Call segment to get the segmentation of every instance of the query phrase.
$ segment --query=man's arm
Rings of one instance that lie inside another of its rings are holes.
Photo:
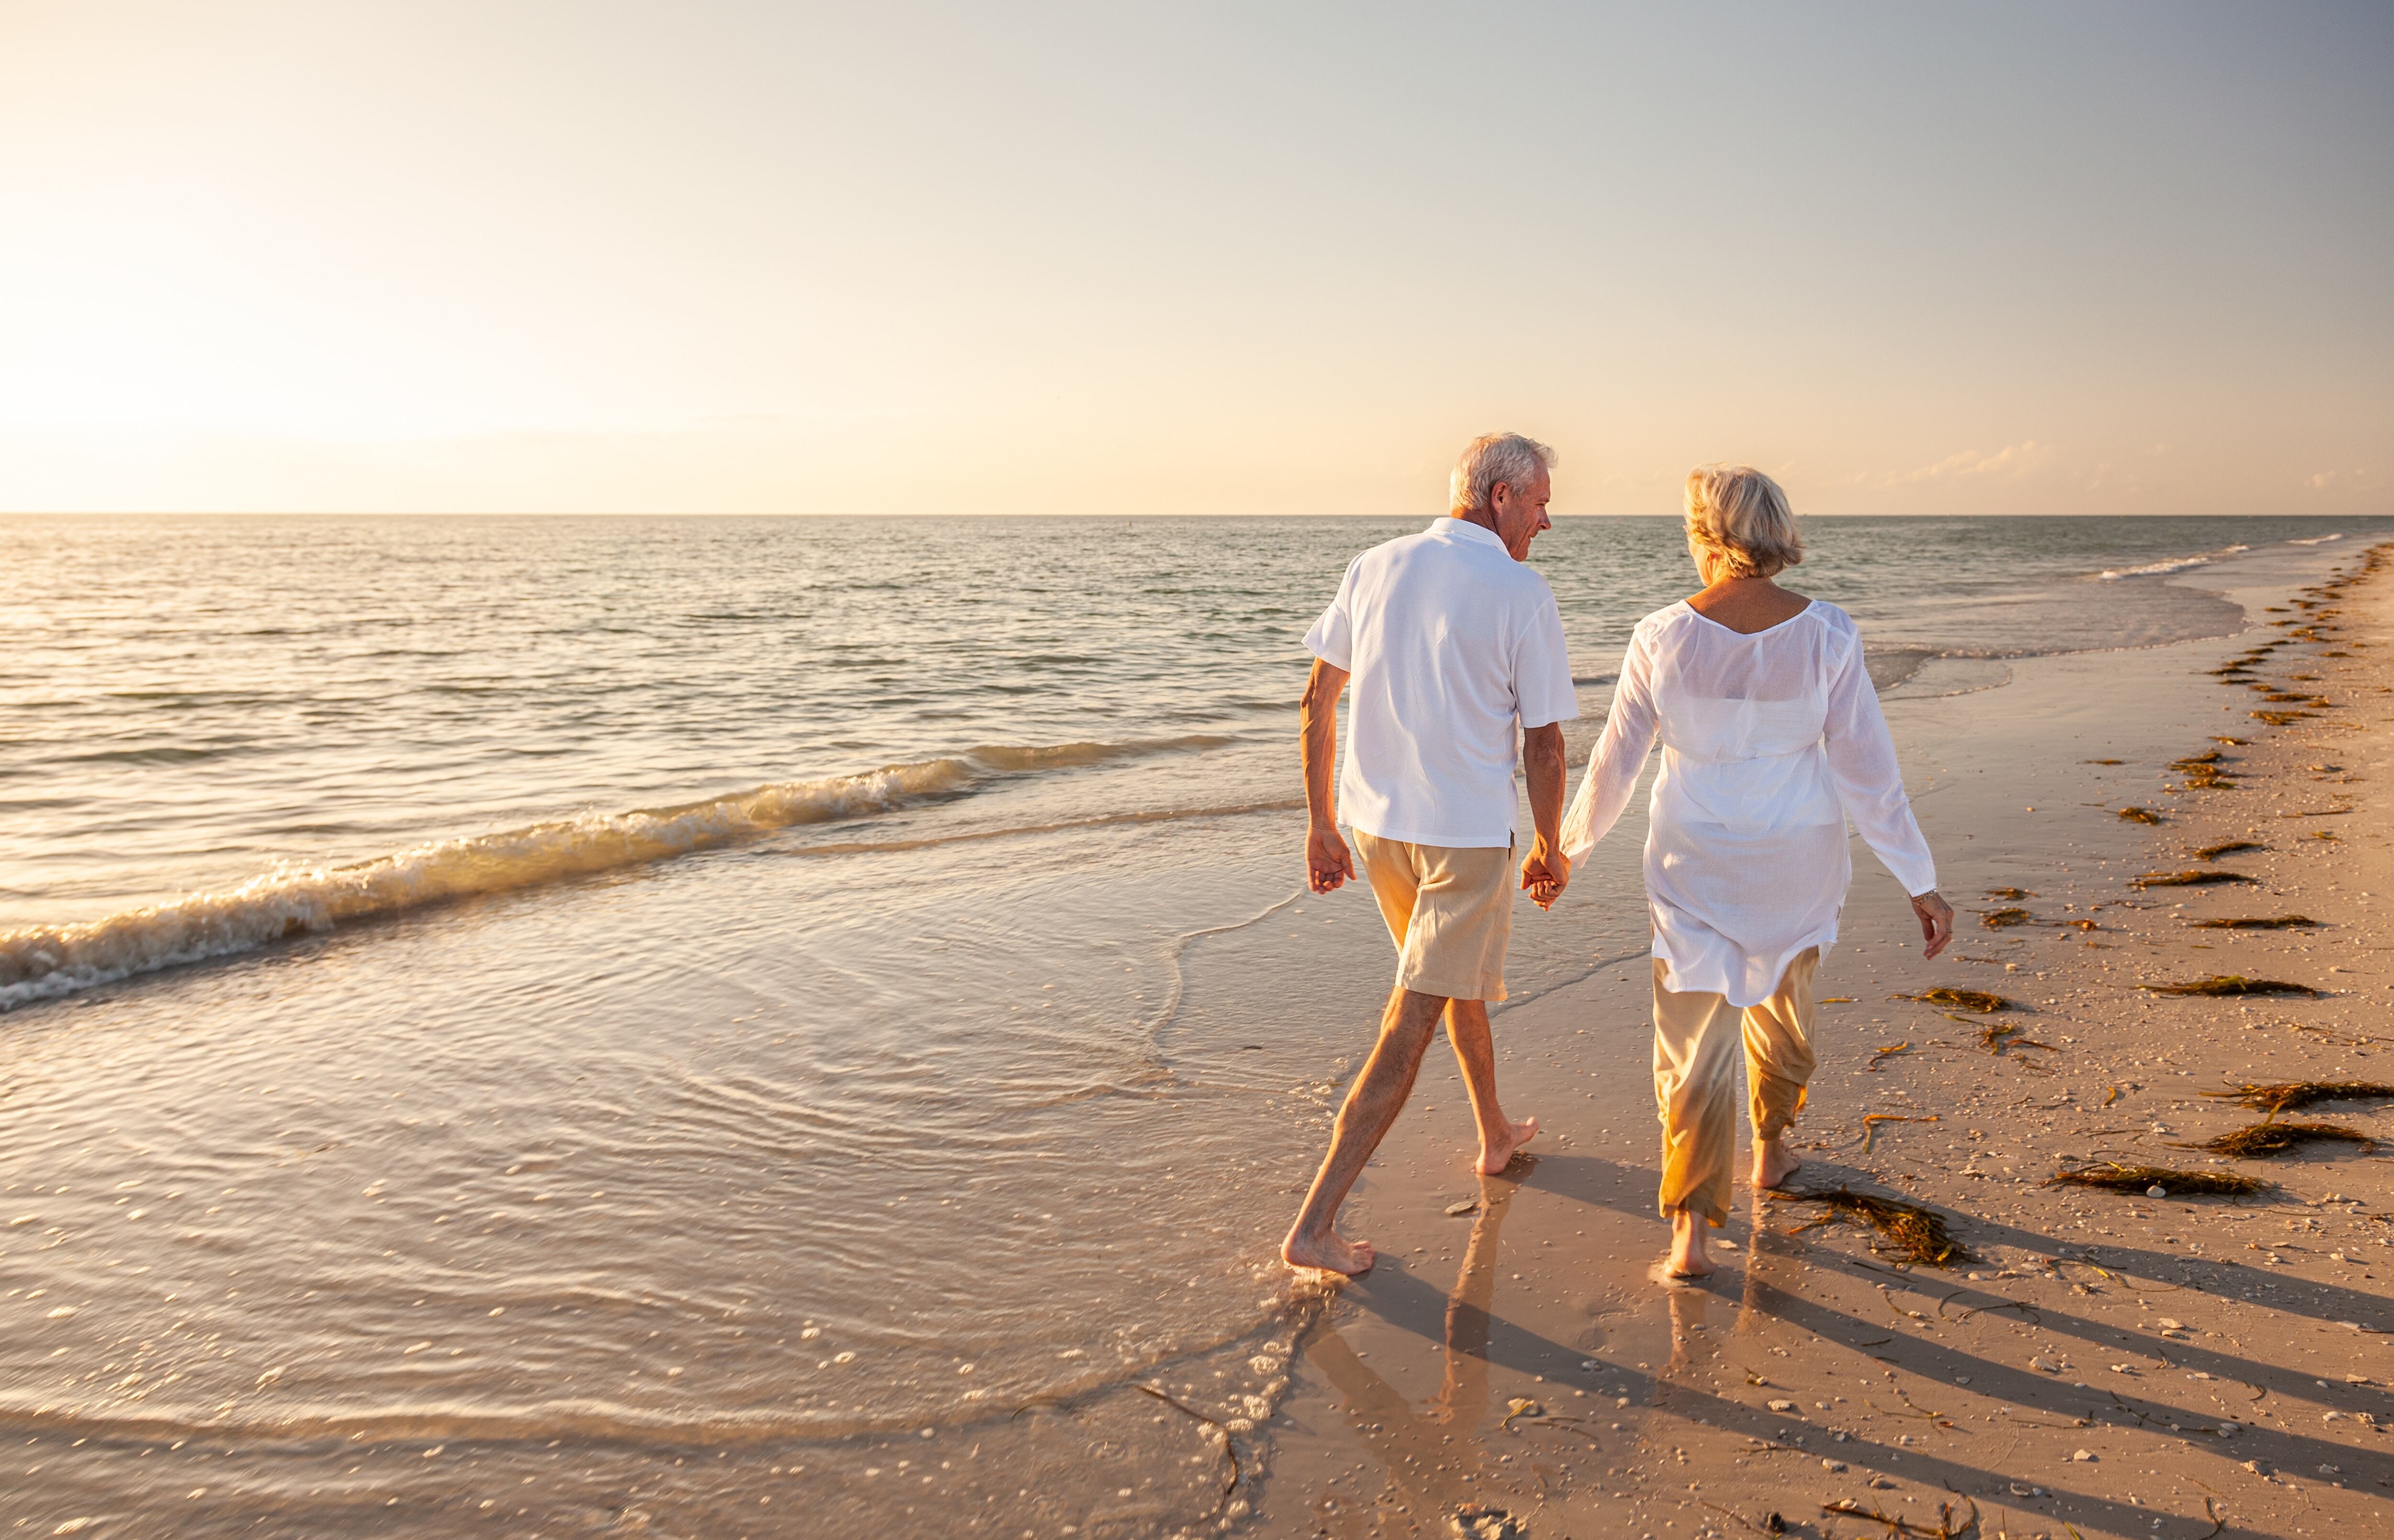
[[[1521,887],[1531,891],[1541,908],[1550,908],[1569,880],[1569,861],[1561,852],[1559,834],[1566,781],[1564,742],[1561,725],[1558,722],[1524,731],[1523,761],[1534,832],[1532,848],[1521,866]]]
[[[1336,704],[1350,673],[1316,658],[1301,703],[1301,753],[1309,822],[1306,849],[1307,872],[1310,889],[1317,894],[1330,892],[1356,875],[1348,850],[1336,826],[1334,780],[1336,762]]]

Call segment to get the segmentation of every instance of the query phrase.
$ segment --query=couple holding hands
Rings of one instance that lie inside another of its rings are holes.
[[[1929,958],[1951,940],[1953,915],[1908,801],[1853,621],[1838,608],[1789,592],[1772,579],[1802,558],[1801,539],[1781,487],[1748,467],[1704,467],[1687,479],[1685,533],[1703,589],[1641,620],[1629,642],[1604,731],[1567,811],[1562,722],[1579,715],[1557,599],[1525,556],[1547,520],[1553,451],[1519,434],[1490,434],[1468,445],[1453,474],[1449,517],[1358,555],[1305,642],[1316,659],[1301,704],[1309,885],[1318,894],[1366,876],[1400,955],[1377,1042],[1339,1110],[1330,1149],[1282,1250],[1289,1264],[1351,1274],[1372,1267],[1373,1248],[1333,1230],[1337,1210],[1404,1103],[1441,1018],[1462,1069],[1480,1135],[1480,1171],[1501,1172],[1538,1125],[1508,1120],[1498,1102],[1487,1002],[1500,1001],[1514,890],[1516,726],[1533,831],[1518,883],[1546,909],[1623,811],[1655,741],[1663,744],[1643,865],[1652,929],[1653,1074],[1664,1139],[1659,1208],[1674,1224],[1668,1272],[1688,1279],[1711,1272],[1705,1235],[1728,1218],[1734,1151],[1737,1050],[1748,1067],[1756,1187],[1777,1187],[1801,1164],[1784,1143],[1814,1067],[1812,973],[1835,928],[1851,875],[1847,820],[1911,895]],[[1348,756],[1334,790],[1339,697],[1350,689]]]

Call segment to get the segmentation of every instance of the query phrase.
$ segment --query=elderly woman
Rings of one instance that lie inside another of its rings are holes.
[[[1660,1208],[1675,1226],[1668,1271],[1683,1279],[1710,1273],[1705,1234],[1729,1215],[1734,1146],[1736,1048],[1743,1042],[1750,1088],[1756,1188],[1778,1187],[1801,1163],[1783,1144],[1813,1070],[1814,967],[1835,934],[1851,872],[1847,819],[1909,893],[1932,959],[1950,941],[1953,911],[1937,892],[1931,855],[1911,811],[1854,623],[1841,609],[1780,588],[1773,576],[1802,559],[1802,544],[1784,493],[1752,467],[1704,467],[1690,474],[1684,504],[1688,546],[1705,587],[1640,621],[1626,650],[1610,717],[1562,829],[1563,852],[1577,864],[1616,823],[1657,737],[1664,744],[1643,863],[1653,931],[1653,1066],[1664,1142]]]

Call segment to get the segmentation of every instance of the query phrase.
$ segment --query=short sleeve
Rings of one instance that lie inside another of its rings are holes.
[[[1355,563],[1349,562],[1335,599],[1306,634],[1305,645],[1313,655],[1335,668],[1351,672],[1353,625],[1350,609],[1355,579]]]
[[[1526,731],[1577,717],[1580,713],[1557,602],[1541,579],[1539,586],[1542,602],[1534,608],[1515,647],[1514,684],[1519,725]]]

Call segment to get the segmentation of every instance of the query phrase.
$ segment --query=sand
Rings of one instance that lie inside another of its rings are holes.
[[[2248,1082],[2394,1079],[2394,948],[2378,943],[2374,909],[2394,902],[2394,803],[2380,793],[2394,751],[2394,574],[2310,589],[2289,563],[2238,595],[2258,624],[2240,638],[2140,652],[2016,661],[2007,688],[1888,706],[1961,934],[1948,957],[1925,964],[1901,892],[1862,851],[1840,942],[1821,970],[1822,1066],[1796,1140],[1808,1164],[1790,1186],[1895,1195],[1944,1214],[1971,1260],[1912,1267],[1843,1226],[1793,1232],[1819,1208],[1738,1197],[1717,1276],[1698,1287],[1663,1284],[1643,959],[1631,959],[1497,1018],[1507,1110],[1546,1120],[1535,1155],[1497,1179],[1469,1175],[1468,1116],[1450,1061],[1432,1065],[1344,1221],[1381,1247],[1380,1266],[1339,1288],[1305,1341],[1248,1498],[1267,1535],[1696,1536],[1772,1533],[1848,1535],[1918,1534],[2205,1536],[2394,1533],[2393,1165],[2348,1144],[2243,1162],[2181,1148],[2260,1118],[2205,1094]],[[2057,1169],[2090,1160],[2254,1174],[2279,1185],[2261,1198],[2160,1198],[2044,1186]],[[1989,1051],[1980,1018],[1892,997],[1942,984],[2005,994],[2026,1046]],[[2216,975],[2290,981],[2318,996],[2177,999],[2140,987]],[[2331,1102],[2298,1114],[2394,1139],[2394,1102]],[[2138,888],[2138,874],[2218,866],[2254,884]],[[2293,915],[2318,928],[2252,932],[2197,928],[2195,919]],[[2227,785],[2203,786],[2172,762],[2216,747]],[[2274,640],[2248,679],[2210,671]],[[2266,848],[2201,862],[2190,851],[2231,839]]]

